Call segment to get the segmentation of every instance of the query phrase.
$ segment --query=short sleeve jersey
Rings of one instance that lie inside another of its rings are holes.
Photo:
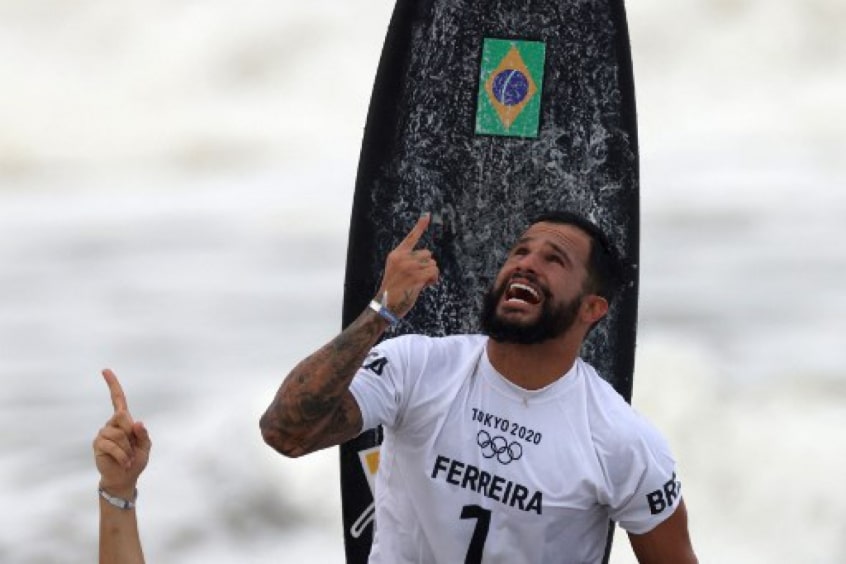
[[[672,514],[680,500],[680,486],[675,473],[675,462],[666,443],[654,427],[636,413],[590,365],[579,359],[565,375],[543,389],[529,391],[512,384],[495,370],[486,355],[486,336],[466,335],[435,338],[411,335],[387,340],[373,349],[354,379],[350,389],[361,410],[364,430],[382,425],[384,434],[375,486],[376,516],[370,563],[599,563],[605,551],[609,518],[634,534],[646,533]]]

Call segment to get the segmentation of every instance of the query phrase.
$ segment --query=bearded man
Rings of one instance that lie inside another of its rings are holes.
[[[336,338],[298,364],[284,380],[259,424],[265,441],[284,456],[296,457],[350,440],[363,431],[382,425],[384,436],[375,490],[375,531],[370,563],[601,563],[605,551],[609,518],[627,531],[636,556],[642,564],[695,564],[674,457],[662,436],[578,355],[586,335],[606,314],[621,276],[620,261],[604,234],[588,220],[567,212],[554,212],[535,219],[511,249],[484,302],[481,323],[483,334],[440,337],[406,335],[378,342],[385,330],[409,312],[423,290],[438,281],[439,269],[429,249],[415,249],[430,220],[426,214],[388,257],[379,292],[368,308]]]

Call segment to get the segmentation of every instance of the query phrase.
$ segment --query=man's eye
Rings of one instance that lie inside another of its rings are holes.
[[[556,254],[550,254],[552,255],[548,255],[547,260],[549,261],[557,264],[564,265],[564,261],[562,257]]]

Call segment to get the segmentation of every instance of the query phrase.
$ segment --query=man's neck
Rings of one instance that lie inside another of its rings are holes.
[[[492,365],[498,372],[515,385],[528,390],[535,390],[543,388],[562,377],[572,368],[581,347],[581,339],[569,333],[560,337],[536,344],[528,345],[498,342],[488,338],[487,353]]]

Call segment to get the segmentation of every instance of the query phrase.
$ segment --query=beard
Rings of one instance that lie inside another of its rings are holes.
[[[581,294],[569,302],[554,306],[546,297],[543,302],[540,315],[537,320],[531,323],[522,323],[508,321],[497,314],[497,307],[507,287],[507,281],[498,287],[492,287],[485,296],[483,303],[480,321],[481,331],[495,341],[502,343],[522,344],[526,345],[541,343],[559,336],[565,332],[574,324],[584,296]]]

